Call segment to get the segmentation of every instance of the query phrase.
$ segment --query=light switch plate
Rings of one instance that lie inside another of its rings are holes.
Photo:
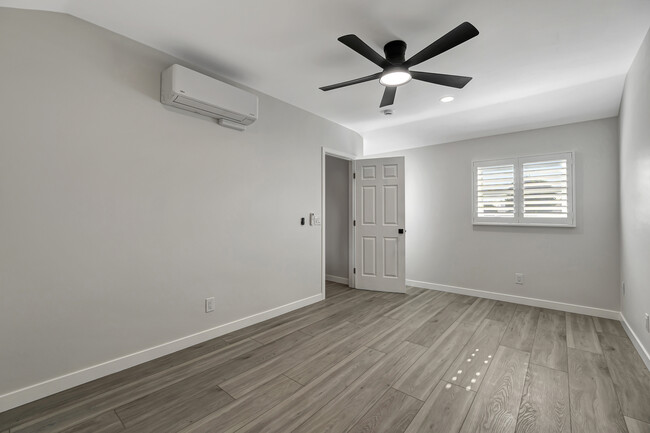
[[[205,311],[206,313],[213,312],[215,308],[215,297],[205,298]]]

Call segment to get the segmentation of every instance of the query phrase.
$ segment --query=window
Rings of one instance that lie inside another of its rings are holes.
[[[473,162],[473,224],[557,226],[575,227],[573,183],[573,152],[557,154],[515,158],[503,160]]]

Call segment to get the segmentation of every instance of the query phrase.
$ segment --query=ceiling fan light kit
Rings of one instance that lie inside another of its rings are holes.
[[[407,83],[412,79],[411,75],[407,69],[403,68],[395,68],[391,69],[388,69],[383,72],[380,78],[380,84],[387,86],[400,86]]]
[[[393,104],[397,87],[406,84],[412,79],[461,89],[473,78],[469,77],[414,71],[410,71],[411,66],[415,66],[465,42],[479,34],[478,30],[468,22],[464,22],[407,60],[405,60],[406,42],[399,40],[391,41],[384,46],[385,58],[380,55],[354,34],[346,35],[338,38],[339,41],[381,68],[382,72],[320,88],[323,92],[378,79],[385,89],[379,108]]]

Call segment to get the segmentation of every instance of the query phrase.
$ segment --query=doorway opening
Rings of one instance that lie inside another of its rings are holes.
[[[325,205],[324,214],[325,248],[325,298],[330,298],[349,290],[350,256],[350,229],[349,224],[352,204],[350,196],[351,186],[350,172],[352,161],[336,156],[325,154]]]
[[[323,300],[345,292],[355,287],[354,263],[355,255],[354,229],[353,225],[355,209],[354,205],[355,195],[353,175],[355,167],[354,162],[357,156],[329,148],[323,147],[321,157],[321,213],[322,217],[321,236],[321,291]]]

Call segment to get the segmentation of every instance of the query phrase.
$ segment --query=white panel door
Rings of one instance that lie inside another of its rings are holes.
[[[356,223],[355,228],[356,274],[356,288],[363,289],[405,293],[405,234],[404,157],[356,160]]]

